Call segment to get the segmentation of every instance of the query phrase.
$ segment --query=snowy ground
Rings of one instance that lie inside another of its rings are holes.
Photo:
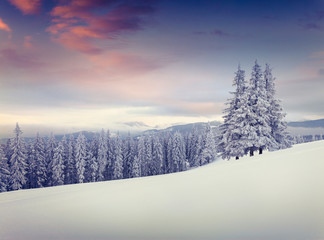
[[[222,240],[324,240],[324,141],[297,145],[290,149],[269,153],[251,158],[246,157],[238,161],[219,161],[200,168],[185,172],[160,176],[98,183],[73,185],[33,190],[25,190],[0,194],[0,240],[45,240],[49,239],[76,240],[118,240],[125,239],[144,240],[153,239],[164,240],[168,239],[173,240],[187,239],[192,240],[203,240],[207,239]]]

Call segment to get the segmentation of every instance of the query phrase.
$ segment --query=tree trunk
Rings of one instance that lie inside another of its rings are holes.
[[[237,155],[235,159],[238,160],[239,158]]]
[[[251,148],[250,152],[250,156],[254,156],[254,152]]]
[[[261,148],[259,148],[259,154],[261,155],[263,153],[263,149]]]

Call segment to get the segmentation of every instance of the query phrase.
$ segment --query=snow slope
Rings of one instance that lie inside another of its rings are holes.
[[[160,176],[97,183],[73,185],[32,190],[25,190],[0,194],[0,240],[45,240],[49,239],[76,240],[120,240],[127,239],[143,240],[150,239],[167,240],[179,240],[183,239],[196,240],[212,239],[217,240],[324,240],[324,141],[295,145],[292,149],[262,154],[262,156],[246,157],[238,161],[218,161],[206,166],[185,172]]]

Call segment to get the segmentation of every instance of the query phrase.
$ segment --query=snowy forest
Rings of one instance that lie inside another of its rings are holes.
[[[272,151],[290,147],[292,143],[291,138],[286,130],[287,125],[284,119],[284,114],[279,100],[275,98],[275,87],[271,69],[267,63],[264,72],[256,61],[253,67],[249,84],[245,80],[245,72],[239,67],[235,74],[233,85],[235,89],[227,103],[227,107],[224,112],[224,122],[216,129],[207,124],[204,130],[200,132],[195,128],[188,134],[165,132],[160,132],[149,135],[122,138],[119,134],[112,136],[109,131],[103,130],[92,139],[87,139],[81,132],[76,139],[71,135],[58,142],[52,133],[46,140],[37,133],[34,139],[26,143],[22,135],[22,131],[17,122],[13,137],[0,147],[0,192],[6,191],[53,186],[69,184],[113,180],[163,174],[183,171],[209,163],[219,158],[228,159],[233,158],[238,159],[248,153],[252,157],[257,150],[261,155],[264,150]]]

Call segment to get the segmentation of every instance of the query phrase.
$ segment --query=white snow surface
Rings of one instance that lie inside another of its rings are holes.
[[[324,141],[310,143],[296,145],[289,149],[273,152],[266,152],[262,155],[227,161],[220,160],[205,166],[185,172],[151,177],[74,185],[0,193],[0,240],[45,240],[49,239],[76,240],[146,240],[150,239],[167,240],[208,240],[324,240]]]

